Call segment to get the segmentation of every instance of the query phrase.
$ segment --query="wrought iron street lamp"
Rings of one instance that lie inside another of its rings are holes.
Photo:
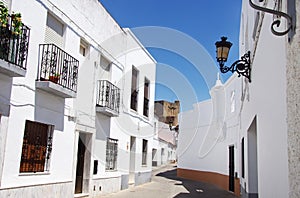
[[[234,62],[230,67],[224,65],[227,60],[230,49],[232,45],[232,43],[228,41],[227,42],[227,37],[221,37],[221,41],[218,41],[215,43],[216,47],[217,57],[216,57],[220,67],[220,71],[223,73],[227,73],[229,71],[233,72],[237,72],[238,76],[240,77],[241,75],[245,77],[251,82],[251,76],[250,57],[250,51],[249,51],[241,57],[241,59]]]

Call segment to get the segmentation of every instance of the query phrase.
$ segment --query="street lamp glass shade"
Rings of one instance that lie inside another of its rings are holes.
[[[230,48],[232,45],[232,43],[228,42],[226,37],[221,37],[221,41],[219,41],[215,43],[217,50],[217,61],[220,62],[226,62],[227,60]]]

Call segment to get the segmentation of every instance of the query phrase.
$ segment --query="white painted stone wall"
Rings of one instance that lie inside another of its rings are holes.
[[[118,160],[123,161],[125,158],[128,163],[122,163],[118,164],[118,168],[122,171],[127,172],[129,167],[129,152],[130,136],[136,137],[136,159],[135,163],[136,167],[136,172],[146,172],[151,171],[152,147],[152,143],[154,132],[153,124],[154,126],[154,107],[156,62],[146,50],[142,46],[129,29],[125,29],[127,36],[127,49],[125,55],[122,54],[118,60],[123,61],[125,66],[121,77],[116,75],[112,77],[112,80],[117,82],[117,85],[122,89],[122,97],[120,107],[120,113],[119,117],[113,118],[112,117],[111,130],[112,137],[119,137],[120,145],[119,149],[123,151],[118,157]],[[137,112],[130,109],[131,78],[131,72],[132,66],[135,66],[139,72],[138,80],[139,84],[138,105]],[[144,79],[146,78],[150,81],[149,116],[145,117],[143,114],[144,86]],[[147,166],[142,165],[142,143],[143,139],[148,140]]]
[[[257,134],[257,157],[258,179],[258,193],[259,197],[288,197],[289,188],[288,185],[288,166],[287,143],[287,125],[286,121],[287,117],[286,91],[287,87],[286,80],[286,67],[287,63],[286,56],[286,37],[279,37],[272,34],[270,30],[273,16],[269,14],[265,14],[259,23],[256,33],[253,28],[256,11],[250,7],[248,1],[244,0],[243,4],[241,21],[240,46],[240,54],[242,55],[250,49],[252,57],[252,83],[247,83],[243,82],[243,93],[245,97],[242,103],[241,131],[240,138],[245,137],[245,178],[241,180],[241,186],[249,193],[257,193],[249,189],[249,183],[254,181],[249,181],[249,171],[251,167],[248,167],[247,142],[247,135],[250,126],[255,117],[257,122],[256,132]],[[268,1],[267,7],[274,8],[274,1]],[[251,37],[254,33],[257,37]]]
[[[1,188],[11,188],[23,186],[49,184],[49,183],[72,182],[72,171],[74,140],[74,135],[75,123],[68,120],[68,111],[73,105],[69,102],[59,97],[36,89],[35,82],[37,74],[38,58],[38,45],[44,42],[46,19],[47,9],[40,2],[34,1],[12,1],[12,10],[22,13],[22,21],[31,28],[31,33],[27,66],[27,72],[25,77],[14,78],[11,93],[11,108],[10,115],[7,121],[7,126],[1,127],[1,133],[7,133],[6,137],[6,141],[2,142],[5,148],[5,152],[1,184]],[[55,125],[55,129],[53,137],[53,148],[51,157],[50,170],[49,174],[19,174],[19,170],[23,139],[25,120],[32,120]],[[69,28],[66,28],[66,38],[72,38],[76,33]],[[74,49],[66,46],[65,50],[69,52],[75,57]],[[65,188],[65,192],[71,189]],[[66,39],[66,44],[68,43],[68,39]]]
[[[178,168],[212,172],[228,175],[229,174],[228,163],[228,148],[231,144],[235,146],[235,171],[239,172],[239,154],[238,150],[239,146],[238,141],[239,128],[238,117],[240,105],[239,101],[240,95],[240,79],[233,75],[224,85],[217,81],[217,85],[212,88],[211,93],[212,99],[194,104],[194,109],[189,111],[180,113],[180,125],[178,143]]]

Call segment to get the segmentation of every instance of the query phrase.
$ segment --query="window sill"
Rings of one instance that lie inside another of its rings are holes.
[[[139,114],[138,111],[136,111],[132,109],[130,109],[128,113],[129,113],[129,115],[137,117],[139,119],[140,119],[149,124],[152,124],[150,122],[149,115],[148,117],[142,114]]]
[[[149,116],[147,116],[143,115],[143,119],[147,120],[148,122],[149,120]]]
[[[27,172],[29,173],[19,173],[19,176],[28,176],[43,175],[50,175],[50,172],[35,172],[37,173],[31,172]]]
[[[121,177],[122,173],[116,170],[117,171],[110,171],[102,173],[99,173],[99,175],[93,175],[93,179],[99,179],[112,178],[116,178]]]
[[[117,172],[119,170],[116,169],[114,170],[105,170],[105,172]]]
[[[139,115],[137,110],[131,109],[130,107],[130,113],[132,113],[136,115]]]

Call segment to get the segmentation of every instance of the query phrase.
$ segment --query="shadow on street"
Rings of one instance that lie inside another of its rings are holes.
[[[177,170],[175,169],[156,174],[156,176],[162,177],[176,181],[173,185],[181,185],[185,187],[189,192],[190,193],[184,193],[182,192],[173,197],[175,198],[189,198],[193,197],[206,198],[238,198],[233,193],[229,192],[218,187],[214,185],[202,182],[189,180],[177,177]]]

